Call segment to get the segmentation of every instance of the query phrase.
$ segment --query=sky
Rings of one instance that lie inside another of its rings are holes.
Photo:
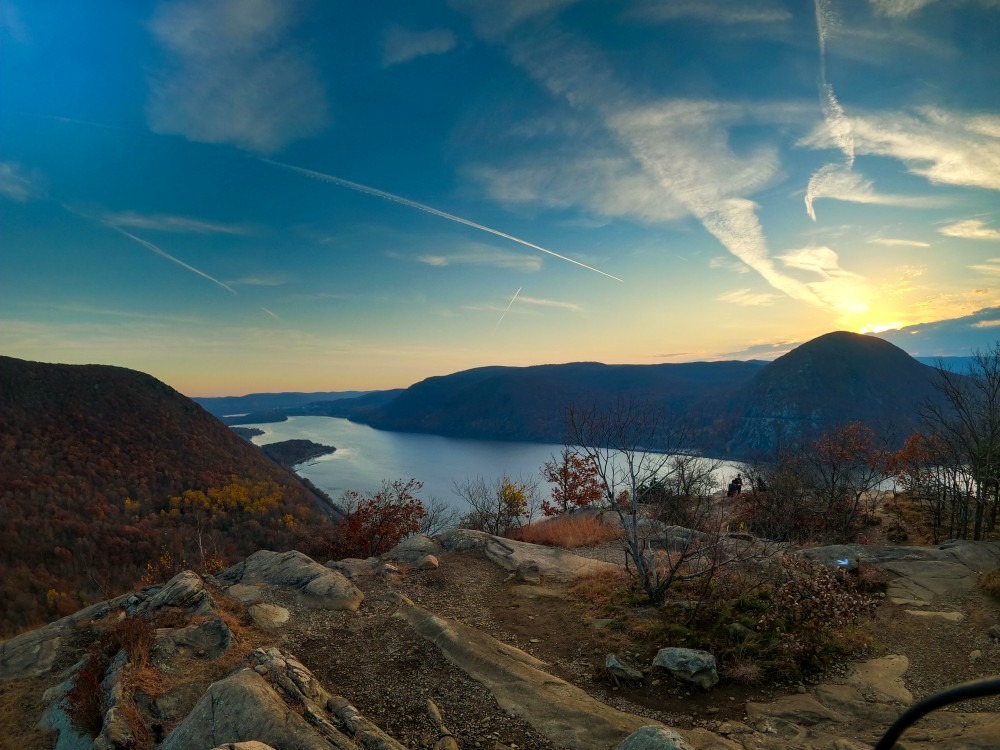
[[[149,372],[189,396],[391,388],[471,367],[589,361],[644,364],[773,357],[833,329],[879,334],[917,356],[962,356],[1000,337],[1000,0],[508,0],[337,2],[281,0],[46,1],[0,0],[0,354],[39,361],[112,364]]]

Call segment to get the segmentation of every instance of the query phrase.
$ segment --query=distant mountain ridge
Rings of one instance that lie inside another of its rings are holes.
[[[522,367],[484,367],[427,379],[411,386],[383,406],[357,412],[349,418],[380,429],[429,433],[468,438],[560,442],[567,440],[567,412],[571,404],[580,409],[606,408],[623,396],[661,408],[667,419],[686,419],[691,428],[692,447],[715,455],[746,457],[771,453],[785,440],[814,436],[836,425],[858,420],[899,443],[917,428],[921,406],[940,397],[933,385],[935,369],[920,363],[894,345],[876,337],[836,331],[809,341],[774,361],[733,361],[651,365],[611,365],[584,363]]]
[[[200,405],[211,414],[218,417],[302,406],[309,403],[342,399],[352,399],[364,395],[370,391],[342,391],[338,392],[323,392],[305,393],[301,392],[255,393],[239,396],[211,397],[193,397],[192,400]]]

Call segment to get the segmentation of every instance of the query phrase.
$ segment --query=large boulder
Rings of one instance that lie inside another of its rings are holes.
[[[431,537],[421,534],[415,534],[402,541],[391,550],[382,556],[382,559],[395,563],[404,565],[411,568],[419,568],[419,563],[428,556],[438,557],[443,551],[442,545]]]
[[[187,717],[166,737],[159,750],[202,750],[227,743],[258,741],[274,747],[301,750],[330,750],[331,744],[311,727],[303,717],[290,709],[265,678],[252,670],[242,670],[221,681],[212,684]],[[345,735],[344,742],[351,742]]]
[[[693,649],[672,647],[660,649],[653,661],[653,667],[659,667],[667,670],[673,676],[682,681],[697,685],[703,689],[709,689],[719,682],[716,660],[712,654],[706,651]]]
[[[356,611],[365,596],[345,576],[318,563],[298,551],[278,553],[261,549],[245,560],[218,574],[217,579],[224,584],[265,584],[287,586],[298,591],[306,603],[330,609]]]
[[[138,604],[135,608],[136,613],[140,615],[147,615],[165,607],[189,609],[195,615],[209,615],[214,613],[215,603],[211,595],[206,589],[203,579],[192,571],[186,570],[177,574],[147,599]]]
[[[153,653],[153,661],[160,668],[170,672],[174,667],[175,657],[214,659],[226,652],[233,644],[233,634],[224,621],[218,616],[211,619],[180,628],[161,628],[156,631]]]

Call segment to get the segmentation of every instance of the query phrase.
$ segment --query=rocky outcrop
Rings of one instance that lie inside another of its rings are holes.
[[[522,580],[529,577],[531,570],[537,570],[538,577],[565,582],[575,581],[580,576],[604,572],[617,573],[621,569],[613,563],[582,557],[559,548],[542,546],[508,539],[481,532],[464,529],[453,529],[443,533],[440,538],[443,549],[453,552],[477,552],[516,576],[521,571]]]
[[[981,574],[1000,567],[1000,542],[961,541],[952,541],[937,547],[873,546],[850,544],[811,548],[797,553],[807,559],[826,565],[848,567],[853,566],[876,565],[894,577],[887,592],[889,596],[902,601],[930,601],[941,595],[968,591],[975,587]]]
[[[262,550],[255,553],[245,560],[219,574],[216,579],[224,584],[232,585],[263,584],[287,586],[299,592],[303,601],[313,606],[339,610],[357,610],[364,597],[361,591],[357,588],[342,574],[317,563],[307,556],[297,551],[278,553]]]
[[[401,744],[362,716],[346,699],[329,693],[297,659],[275,648],[255,650],[251,658],[252,668],[245,668],[212,685],[183,722],[172,731],[160,746],[160,750],[200,750],[209,744],[218,745],[256,741],[277,748],[294,748],[298,750],[357,750],[362,747],[377,750],[405,750]]]
[[[623,741],[615,750],[694,750],[681,736],[671,729],[656,725],[651,725],[642,727]]]

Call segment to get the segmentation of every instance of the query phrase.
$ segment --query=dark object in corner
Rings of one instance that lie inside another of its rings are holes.
[[[905,730],[925,715],[945,706],[965,700],[996,695],[1000,694],[1000,676],[961,684],[933,694],[913,705],[894,722],[875,746],[874,750],[892,750]]]

